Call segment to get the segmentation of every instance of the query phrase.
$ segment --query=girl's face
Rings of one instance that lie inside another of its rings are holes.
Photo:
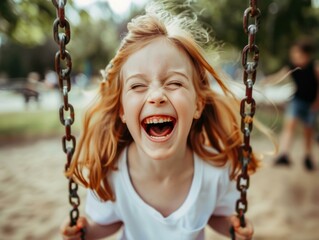
[[[121,98],[122,102],[122,108],[121,119],[126,123],[129,130],[138,149],[142,151],[151,158],[156,160],[165,159],[175,156],[186,150],[187,144],[187,138],[194,118],[199,118],[203,107],[202,101],[198,100],[196,94],[193,83],[193,66],[187,54],[182,50],[178,48],[166,39],[161,37],[154,40],[150,43],[130,56],[122,67],[122,73],[123,89]]]

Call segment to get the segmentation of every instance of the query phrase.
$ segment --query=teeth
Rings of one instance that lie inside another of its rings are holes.
[[[171,122],[174,120],[170,117],[151,117],[144,120],[145,125],[146,124],[154,124],[167,122]]]

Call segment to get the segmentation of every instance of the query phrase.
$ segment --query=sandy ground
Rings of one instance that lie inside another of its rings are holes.
[[[59,226],[66,217],[70,208],[68,203],[67,190],[67,181],[62,174],[65,158],[61,148],[60,139],[46,139],[27,144],[12,145],[0,147],[0,159],[1,163],[0,172],[0,239],[25,240],[62,239],[59,235]],[[271,158],[265,157],[263,168],[251,178],[251,185],[248,193],[249,197],[249,205],[248,216],[252,221],[255,227],[255,240],[281,239],[312,240],[319,239],[319,179],[318,170],[310,173],[303,169],[302,162],[302,142],[297,139],[294,144],[292,157],[293,165],[288,168],[280,168],[272,166]],[[258,150],[270,146],[263,140],[256,140],[253,144]],[[207,230],[207,239],[227,239],[214,234],[211,230]],[[318,144],[314,150],[316,163],[319,169],[319,149]],[[83,200],[85,192],[82,188],[80,194]]]

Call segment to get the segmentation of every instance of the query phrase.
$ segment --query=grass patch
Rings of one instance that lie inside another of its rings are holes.
[[[0,137],[2,141],[8,139],[28,138],[32,138],[54,136],[62,135],[65,131],[64,126],[60,123],[58,111],[52,111],[29,111],[10,113],[0,113]],[[72,126],[72,134],[78,132],[80,123],[76,118],[75,122]]]

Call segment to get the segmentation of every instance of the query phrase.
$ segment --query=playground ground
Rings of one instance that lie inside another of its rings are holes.
[[[63,175],[65,157],[61,149],[61,142],[59,138],[52,138],[48,139],[41,139],[13,145],[7,145],[0,147],[1,164],[0,173],[0,213],[0,233],[1,239],[12,240],[25,240],[62,239],[59,235],[59,226],[66,217],[70,208],[67,195],[67,181]],[[263,167],[251,179],[251,185],[248,193],[249,199],[249,205],[248,216],[252,221],[255,227],[255,240],[274,240],[278,239],[303,240],[314,240],[319,239],[319,191],[318,170],[309,173],[302,167],[302,141],[297,138],[294,143],[292,157],[293,165],[288,168],[281,168],[272,166],[272,158],[266,156],[263,161]],[[257,138],[252,143],[257,151],[263,149],[270,151],[272,146],[265,139]],[[207,228],[206,239],[222,240],[227,239],[217,235]],[[314,150],[317,166],[319,166],[319,145]],[[81,209],[83,208],[85,197],[85,192],[82,188],[79,193],[83,199]],[[111,237],[112,240],[117,238]]]

